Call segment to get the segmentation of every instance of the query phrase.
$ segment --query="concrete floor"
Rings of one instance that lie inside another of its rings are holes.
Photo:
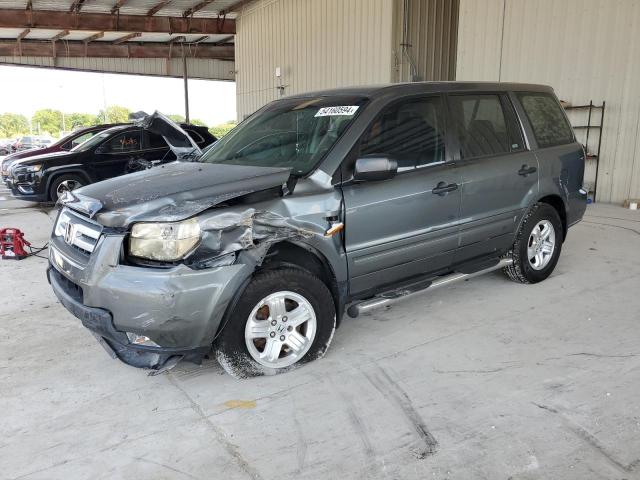
[[[571,230],[555,274],[541,285],[518,285],[495,273],[343,323],[326,358],[282,376],[239,381],[227,376],[213,360],[199,366],[185,364],[154,378],[110,359],[87,331],[56,302],[44,276],[46,261],[33,257],[20,262],[0,261],[2,289],[0,318],[0,478],[61,479],[189,479],[386,478],[409,479],[640,479],[640,290],[640,213],[605,205],[589,206],[585,220]],[[51,221],[45,212],[0,200],[0,225],[21,227],[36,246],[46,241]]]

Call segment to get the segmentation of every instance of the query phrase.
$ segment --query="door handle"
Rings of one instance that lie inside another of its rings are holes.
[[[521,167],[517,174],[525,177],[530,174],[534,173],[538,170],[537,169],[536,167],[530,167],[526,164]]]
[[[449,192],[454,191],[458,189],[458,184],[454,183],[448,184],[445,182],[439,182],[436,187],[432,189],[432,193],[435,194],[442,196],[446,195]]]

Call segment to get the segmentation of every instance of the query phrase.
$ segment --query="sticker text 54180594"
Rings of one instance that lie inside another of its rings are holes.
[[[355,114],[359,107],[357,106],[334,106],[330,107],[324,107],[319,109],[315,116],[315,117],[332,116],[351,116]]]

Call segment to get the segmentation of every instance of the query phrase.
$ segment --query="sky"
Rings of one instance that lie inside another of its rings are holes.
[[[67,113],[75,112],[96,114],[106,105],[118,105],[126,107],[133,111],[144,111],[148,113],[158,110],[166,114],[178,114],[184,116],[184,96],[183,79],[133,75],[95,73],[26,67],[0,66],[0,84],[2,91],[0,106],[0,113],[9,112],[32,116],[35,111],[46,108],[61,110]],[[236,118],[235,82],[189,80],[189,102],[191,119],[200,119],[210,127]]]

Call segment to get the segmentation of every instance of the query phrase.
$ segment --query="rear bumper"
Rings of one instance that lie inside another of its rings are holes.
[[[570,227],[581,221],[583,217],[586,210],[588,194],[587,191],[581,188],[576,193],[569,195],[569,207],[567,210],[567,226]]]

